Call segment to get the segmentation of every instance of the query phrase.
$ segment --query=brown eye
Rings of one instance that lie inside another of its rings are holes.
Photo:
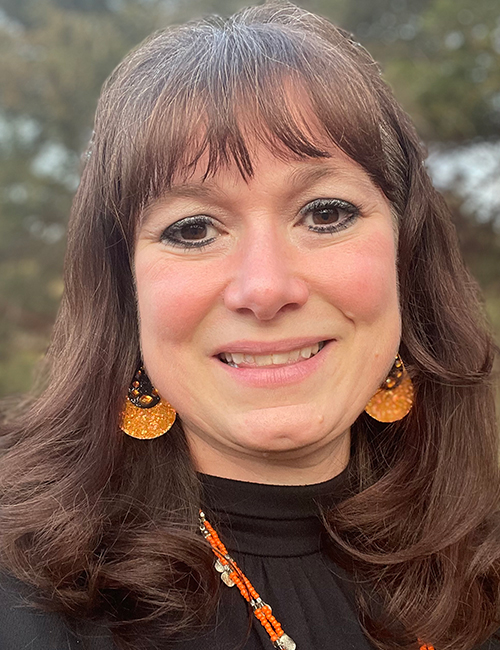
[[[216,239],[219,232],[210,217],[203,215],[192,217],[188,217],[179,221],[174,223],[163,231],[159,241],[167,245],[182,247],[186,249],[191,248],[198,248],[209,244]]]
[[[327,208],[317,209],[311,212],[313,222],[318,225],[335,223],[342,218],[341,210],[337,207],[331,207]]]
[[[304,220],[307,224],[309,230],[321,233],[334,233],[348,227],[355,222],[360,213],[359,209],[351,203],[340,199],[318,199],[306,205],[301,211]]]
[[[204,239],[207,235],[207,225],[203,223],[197,224],[189,224],[182,227],[178,232],[180,237],[186,240],[197,240]]]

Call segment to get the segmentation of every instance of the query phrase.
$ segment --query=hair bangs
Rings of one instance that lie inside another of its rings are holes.
[[[244,178],[252,177],[255,146],[262,143],[281,159],[328,158],[333,147],[337,147],[362,166],[372,179],[392,201],[394,187],[383,146],[382,131],[389,129],[374,91],[355,58],[364,55],[354,43],[351,58],[345,47],[345,39],[333,26],[330,33],[303,38],[303,28],[288,24],[251,23],[251,10],[227,21],[207,20],[198,24],[197,30],[180,28],[174,40],[169,32],[157,33],[141,51],[141,57],[133,57],[120,75],[127,76],[127,96],[137,98],[126,102],[118,118],[121,123],[118,159],[123,162],[117,169],[125,196],[133,197],[135,212],[161,196],[177,181],[186,180],[200,165],[205,178],[213,176],[220,168],[235,164]],[[342,50],[337,44],[341,38],[344,42]]]
[[[495,351],[472,280],[463,265],[448,209],[433,187],[423,163],[425,153],[415,129],[380,77],[378,66],[358,44],[327,21],[283,0],[270,0],[227,19],[207,19],[157,33],[126,57],[104,86],[98,106],[93,137],[70,217],[62,301],[47,359],[49,384],[41,397],[5,422],[0,460],[0,555],[3,575],[17,575],[54,610],[86,623],[108,622],[117,648],[158,648],[197,632],[195,623],[216,619],[218,592],[212,552],[198,534],[200,486],[180,421],[161,439],[140,445],[117,431],[127,390],[140,362],[139,307],[134,279],[133,237],[141,207],[197,168],[210,177],[224,165],[236,164],[243,175],[252,175],[256,146],[263,141],[277,156],[321,157],[338,147],[360,164],[391,201],[398,216],[398,273],[402,321],[401,353],[417,390],[412,416],[396,423],[375,425],[364,413],[353,423],[349,469],[355,494],[324,515],[332,558],[352,579],[361,625],[371,645],[385,650],[417,646],[417,638],[430,640],[436,648],[474,649],[499,627],[500,591],[498,432],[490,373]]]

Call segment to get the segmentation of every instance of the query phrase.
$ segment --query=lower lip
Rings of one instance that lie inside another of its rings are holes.
[[[228,373],[230,377],[246,385],[254,387],[274,387],[288,385],[300,382],[314,373],[323,363],[326,357],[327,352],[334,340],[327,342],[321,350],[315,355],[309,358],[292,364],[280,366],[256,367],[247,367],[243,366],[236,368],[225,363],[216,357],[214,357],[215,361]]]

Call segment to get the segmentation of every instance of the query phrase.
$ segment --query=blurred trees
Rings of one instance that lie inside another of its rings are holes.
[[[241,0],[99,0],[0,0],[0,396],[28,389],[33,365],[45,350],[62,290],[61,277],[65,226],[78,176],[81,155],[91,134],[93,115],[101,84],[125,53],[155,29],[209,13],[229,14],[248,3]],[[433,152],[430,167],[449,198],[461,237],[464,255],[487,295],[490,313],[500,331],[500,5],[490,0],[298,0],[298,4],[325,15],[352,32],[382,64],[385,76]],[[489,146],[488,164],[476,163],[482,146]]]
[[[77,185],[81,154],[90,138],[96,102],[103,81],[128,50],[165,21],[159,3],[129,2],[108,4],[95,0],[2,0],[3,15],[0,24],[0,373],[0,395],[25,390],[31,382],[31,369],[46,347],[62,290],[61,279],[65,228],[72,196]]]
[[[346,2],[342,20],[382,65],[385,78],[393,88],[396,96],[413,119],[422,138],[430,148],[429,166],[437,186],[444,193],[453,212],[466,262],[480,283],[487,301],[487,309],[500,342],[500,3],[488,0],[362,0],[355,2]],[[323,0],[325,10],[330,2]]]

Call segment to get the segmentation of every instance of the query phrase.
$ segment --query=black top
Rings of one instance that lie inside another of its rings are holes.
[[[303,486],[275,486],[244,482],[203,475],[204,509],[207,517],[234,558],[265,602],[269,604],[284,630],[297,643],[297,650],[374,650],[363,634],[356,616],[352,585],[348,577],[331,559],[327,550],[328,544],[318,512],[320,503],[332,505],[346,496],[346,471],[331,480],[320,484]],[[109,631],[94,624],[83,624],[73,631],[59,616],[35,611],[22,603],[29,594],[29,589],[4,575],[0,584],[0,650],[115,650]],[[249,614],[247,605],[237,588],[223,586],[221,601],[213,625],[204,634],[172,644],[165,644],[165,650],[198,650],[203,647],[212,650],[272,650],[272,644],[267,633],[256,619]],[[492,640],[483,645],[480,650],[500,650],[500,642]]]
[[[333,504],[346,496],[346,471],[335,478],[320,484],[301,486],[285,486],[263,485],[208,476],[203,477],[207,519],[212,523],[229,552],[249,579],[263,600],[272,607],[273,613],[285,631],[297,643],[297,650],[330,649],[368,650],[372,648],[363,635],[356,618],[351,588],[348,579],[324,552],[325,538],[323,526],[319,517],[319,503]],[[236,587],[225,588],[225,592],[231,592],[231,613],[227,616],[233,620],[238,602],[238,625],[232,624],[232,644],[222,647],[234,647],[234,630],[246,631],[248,617],[246,603]],[[244,650],[272,650],[272,644],[267,633],[253,616],[252,628]],[[223,593],[220,609],[222,616],[225,605]]]

